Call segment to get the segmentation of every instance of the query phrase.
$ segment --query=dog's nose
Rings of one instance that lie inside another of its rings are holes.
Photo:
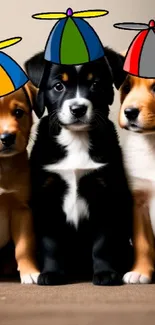
[[[130,107],[131,108],[126,108],[124,112],[124,113],[127,118],[127,119],[132,121],[136,119],[138,117],[139,113],[140,112],[138,108]]]
[[[14,133],[4,133],[0,135],[0,139],[2,143],[5,147],[9,147],[14,144],[16,136]]]
[[[87,109],[87,106],[85,105],[72,105],[70,108],[70,110],[72,114],[73,115],[77,118],[83,117],[86,113]]]

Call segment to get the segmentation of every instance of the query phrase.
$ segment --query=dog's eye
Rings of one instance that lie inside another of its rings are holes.
[[[153,93],[155,93],[155,83],[154,85],[153,83],[152,88]]]
[[[123,90],[125,94],[128,94],[129,93],[131,88],[129,83],[127,83],[123,86]]]
[[[64,88],[63,84],[59,82],[54,86],[54,88],[57,92],[61,92]]]
[[[19,119],[22,118],[23,114],[24,116],[24,111],[21,109],[16,109],[13,111],[13,115],[17,118]]]
[[[91,87],[92,91],[95,91],[99,89],[100,87],[100,82],[98,81],[94,81]]]

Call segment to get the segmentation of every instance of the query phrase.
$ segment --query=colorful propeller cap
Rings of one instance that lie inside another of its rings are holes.
[[[25,73],[22,69],[11,57],[4,53],[0,51],[0,97],[7,95],[17,90],[23,86],[24,86],[24,84],[28,82],[28,78]],[[18,37],[9,39],[0,42],[0,49],[8,47],[14,45],[14,44],[19,42],[23,38]]]
[[[120,29],[131,30],[138,30],[140,31],[133,40],[131,44],[128,49],[125,59],[124,67],[124,71],[125,71],[132,75],[143,78],[155,78],[155,21],[153,20],[149,20],[151,21],[147,24],[139,23],[124,23],[116,24],[113,26]]]
[[[75,12],[69,7],[65,13],[54,13],[36,14],[31,17],[38,19],[60,19],[56,24],[52,30],[47,41],[45,48],[45,60],[50,61],[56,64],[74,65],[78,65],[90,62],[98,59],[104,56],[104,49],[102,44],[98,36],[92,27],[85,21],[81,18],[86,18],[97,17],[102,16],[108,14],[108,11],[102,10],[93,10],[87,11]]]

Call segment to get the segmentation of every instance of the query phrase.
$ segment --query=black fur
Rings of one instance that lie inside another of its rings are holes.
[[[52,70],[60,70],[60,66],[51,63],[44,60],[44,52],[41,52],[35,55],[29,60],[25,62],[25,68],[28,75],[33,84],[39,89],[37,100],[37,107],[38,108],[34,107],[35,112],[39,119],[43,115],[45,110],[46,105],[48,108],[49,93],[47,90],[47,82],[48,84],[48,90],[50,90],[49,84],[52,79],[53,75],[56,75],[55,71]],[[111,49],[105,46],[105,57],[91,63],[91,65],[96,71],[96,69],[100,70],[100,76],[102,76],[102,81],[104,81],[104,87],[102,91],[102,96],[104,96],[104,102],[109,93],[108,104],[110,106],[113,102],[113,98],[114,94],[112,85],[113,83],[118,90],[125,79],[126,75],[122,68],[124,63],[124,57]],[[61,64],[61,72],[66,70],[66,66]],[[89,63],[85,65],[89,67]],[[67,68],[70,70],[70,67]]]
[[[83,219],[76,230],[74,226],[66,222],[66,217],[62,209],[63,198],[68,188],[66,183],[57,173],[49,173],[43,170],[43,166],[61,161],[67,154],[66,148],[57,143],[56,136],[60,133],[63,126],[58,116],[58,114],[65,99],[74,97],[74,88],[78,81],[75,71],[71,67],[55,66],[48,63],[35,66],[35,56],[26,63],[27,72],[32,81],[40,87],[39,98],[40,103],[37,111],[38,117],[42,116],[45,105],[48,110],[48,116],[43,117],[39,126],[37,138],[31,154],[32,196],[32,206],[37,237],[41,274],[38,281],[39,285],[57,285],[80,279],[85,279],[91,276],[95,285],[115,285],[122,284],[121,277],[130,268],[131,256],[131,248],[129,242],[131,237],[132,221],[132,198],[127,183],[124,171],[121,151],[114,125],[108,118],[109,108],[113,101],[114,93],[112,84],[119,88],[123,80],[124,73],[122,68],[123,64],[123,58],[112,50],[106,49],[106,55],[109,60],[110,69],[105,59],[88,64],[85,70],[96,73],[101,85],[95,92],[91,90],[91,85],[86,84],[80,85],[84,96],[93,103],[93,113],[88,134],[91,145],[89,152],[90,158],[96,162],[107,163],[106,167],[95,170],[81,178],[79,183],[78,192],[88,203],[90,215],[88,220]],[[66,68],[73,81],[65,86],[67,91],[61,94],[54,93],[53,86],[59,80],[58,73]],[[82,84],[85,75],[80,79]]]

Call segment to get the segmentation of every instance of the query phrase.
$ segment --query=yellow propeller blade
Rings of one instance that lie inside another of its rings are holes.
[[[93,10],[88,10],[90,11],[82,11],[73,13],[72,17],[73,15],[73,17],[86,18],[97,17],[107,15],[109,12],[105,10],[95,10],[97,11]]]
[[[39,19],[45,19],[49,20],[54,19],[58,19],[65,18],[66,16],[66,14],[64,13],[40,13],[32,15],[32,18]]]
[[[7,39],[3,41],[0,41],[0,49],[4,49],[3,48],[9,47],[21,41],[23,39],[20,37],[17,37],[13,38]]]

